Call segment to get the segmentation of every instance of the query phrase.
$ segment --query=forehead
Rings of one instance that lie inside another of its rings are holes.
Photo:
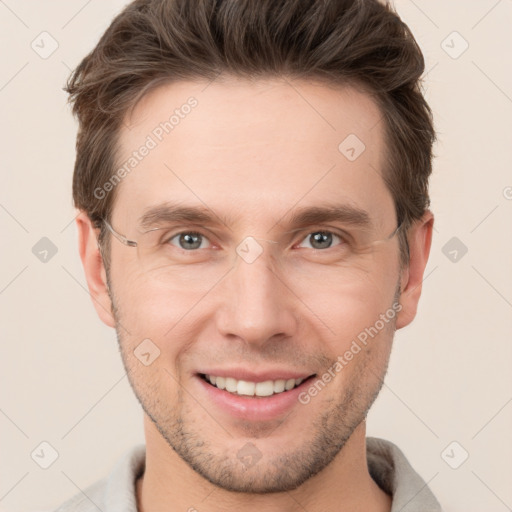
[[[229,218],[234,211],[239,218],[246,215],[248,222],[271,222],[295,206],[349,203],[367,211],[376,219],[391,215],[394,210],[391,196],[382,178],[385,150],[380,110],[370,96],[351,87],[331,87],[318,83],[277,79],[251,81],[232,78],[227,80],[208,82],[183,81],[161,86],[145,95],[126,119],[120,134],[117,168],[124,167],[123,178],[118,186],[114,215],[134,221],[149,208],[160,203],[171,202],[202,206]]]

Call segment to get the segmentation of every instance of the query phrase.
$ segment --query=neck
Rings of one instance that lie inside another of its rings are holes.
[[[158,432],[149,418],[145,414],[146,451],[145,472],[136,482],[137,505],[139,512],[154,512],[165,509],[170,512],[181,510],[207,512],[229,509],[242,510],[246,512],[295,512],[307,510],[311,512],[323,510],[344,510],[374,512],[389,512],[391,508],[391,498],[373,480],[368,471],[366,455],[366,426],[364,421],[357,427],[343,448],[328,466],[293,491],[265,494],[234,493],[220,488],[210,483],[188,466],[167,443]]]

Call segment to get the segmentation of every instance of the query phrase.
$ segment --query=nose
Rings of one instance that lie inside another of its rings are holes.
[[[286,277],[275,262],[270,246],[264,240],[259,242],[261,253],[253,261],[254,253],[247,258],[241,250],[234,263],[234,267],[225,278],[221,291],[221,302],[217,311],[217,327],[221,335],[230,338],[237,338],[251,345],[263,345],[271,340],[293,336],[297,330],[298,321],[297,298],[294,294]],[[252,245],[251,252],[256,249]]]

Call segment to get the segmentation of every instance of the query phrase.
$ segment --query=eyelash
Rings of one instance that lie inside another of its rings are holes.
[[[300,240],[300,244],[301,243],[313,234],[320,233],[333,235],[341,240],[342,243],[337,245],[345,245],[349,243],[347,235],[328,229],[319,228],[310,231]],[[181,231],[170,236],[166,236],[162,241],[163,244],[168,244],[175,238],[185,234],[194,235],[198,235],[210,241],[208,236],[198,231]],[[196,252],[201,249],[185,250],[178,246],[172,245],[178,249],[188,253]],[[318,249],[312,248],[312,250],[317,251],[324,252],[328,250],[328,249],[332,249],[337,246],[332,246],[325,249]]]

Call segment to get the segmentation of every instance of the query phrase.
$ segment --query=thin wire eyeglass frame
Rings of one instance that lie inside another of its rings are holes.
[[[102,219],[102,221],[113,236],[123,244],[129,247],[139,247],[136,241],[128,239],[127,237],[117,232],[106,219]],[[393,238],[398,232],[404,223],[401,221],[397,226],[393,232],[387,237],[383,239],[372,242],[372,245],[376,243],[383,242],[387,241]],[[270,240],[266,240],[253,237],[257,240],[270,242],[271,243],[279,243],[276,241]],[[161,228],[156,228],[149,231],[155,231]]]

